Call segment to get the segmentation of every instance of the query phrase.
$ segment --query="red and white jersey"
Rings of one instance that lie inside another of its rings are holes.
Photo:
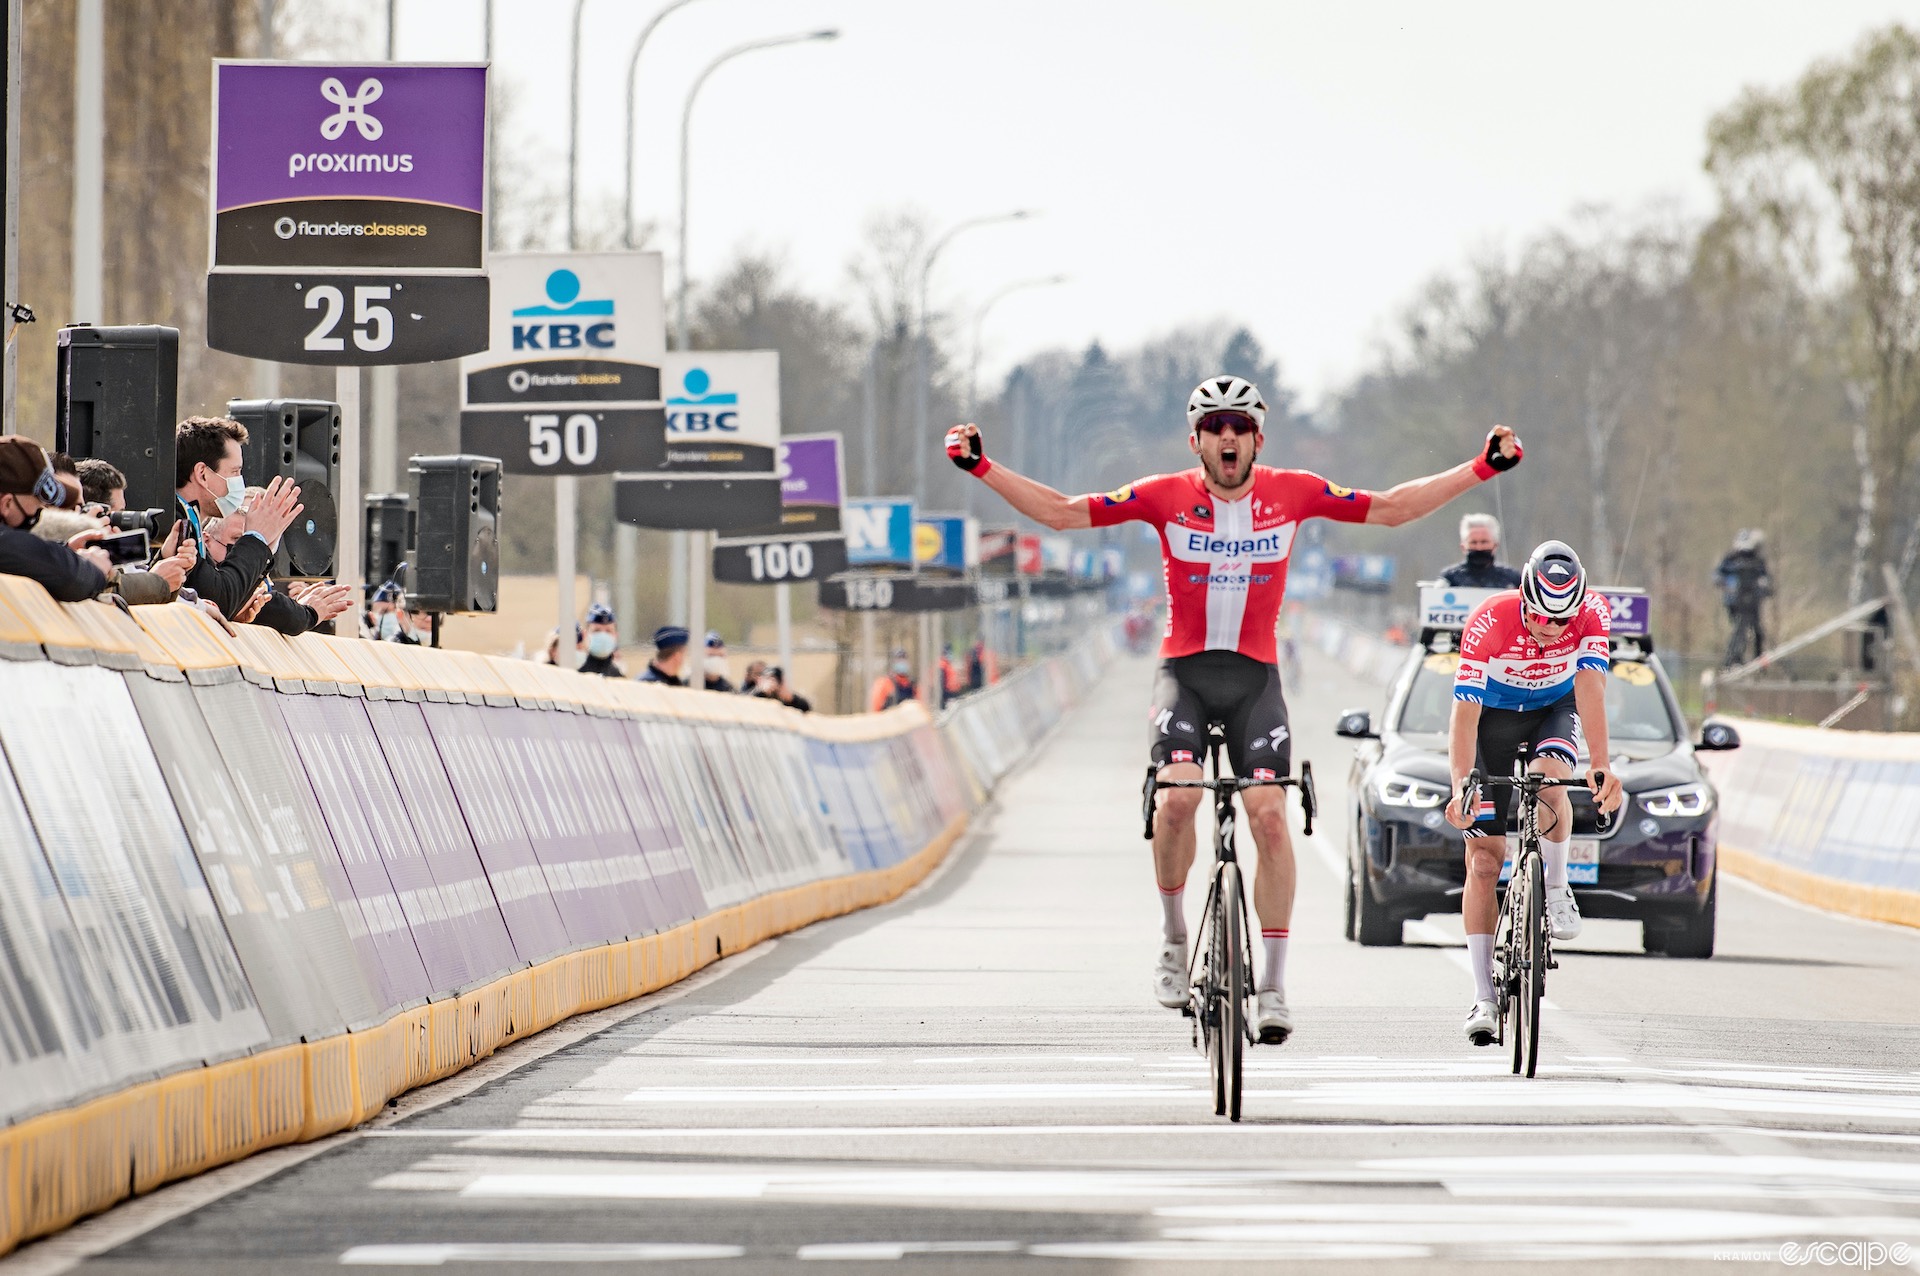
[[[1161,536],[1169,620],[1161,652],[1166,659],[1208,650],[1232,650],[1269,665],[1277,661],[1275,634],[1291,550],[1300,522],[1316,516],[1344,522],[1362,522],[1367,517],[1373,494],[1340,487],[1311,472],[1255,466],[1248,494],[1232,502],[1219,499],[1206,488],[1201,468],[1148,477],[1112,492],[1086,497],[1092,526],[1104,527],[1134,520],[1152,525]]]
[[[1600,594],[1590,591],[1575,619],[1552,644],[1540,645],[1527,630],[1522,617],[1522,597],[1516,589],[1494,595],[1471,612],[1461,637],[1459,664],[1454,685],[1454,699],[1480,703],[1489,709],[1526,710],[1545,708],[1571,692],[1575,671],[1593,669],[1604,673],[1610,669],[1610,612]]]

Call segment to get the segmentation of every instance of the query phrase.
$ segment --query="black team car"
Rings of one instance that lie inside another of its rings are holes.
[[[1628,795],[1610,830],[1598,834],[1590,796],[1582,789],[1569,790],[1575,812],[1568,873],[1581,913],[1586,918],[1639,920],[1645,951],[1686,958],[1709,958],[1715,948],[1717,795],[1694,753],[1739,747],[1733,727],[1710,721],[1695,742],[1653,648],[1646,595],[1638,590],[1601,589],[1613,613],[1613,651],[1606,698],[1614,765]],[[1435,913],[1459,913],[1465,875],[1462,834],[1443,817],[1450,789],[1446,751],[1460,631],[1473,608],[1496,592],[1422,583],[1420,638],[1391,683],[1378,725],[1367,708],[1344,712],[1336,731],[1357,741],[1348,789],[1354,817],[1345,857],[1348,866],[1347,937],[1367,946],[1400,945],[1404,921]]]

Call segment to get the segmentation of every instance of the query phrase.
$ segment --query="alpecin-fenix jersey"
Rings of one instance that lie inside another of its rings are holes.
[[[1255,466],[1248,494],[1232,502],[1219,499],[1206,488],[1201,468],[1152,476],[1104,494],[1086,497],[1091,524],[1098,528],[1135,520],[1153,526],[1161,538],[1169,620],[1160,653],[1166,659],[1217,649],[1235,651],[1266,664],[1277,663],[1275,630],[1284,593],[1290,554],[1300,522],[1317,517],[1356,523],[1366,519],[1373,494],[1338,486],[1311,472]]]
[[[1610,667],[1610,613],[1599,593],[1589,593],[1573,622],[1552,643],[1543,646],[1529,635],[1522,618],[1522,597],[1516,589],[1489,598],[1472,611],[1463,630],[1453,699],[1479,703],[1487,708],[1524,711],[1547,707],[1571,692],[1574,674],[1580,670],[1607,671]]]

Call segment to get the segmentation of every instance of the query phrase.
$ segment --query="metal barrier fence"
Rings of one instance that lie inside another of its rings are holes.
[[[322,1136],[373,1116],[398,1092],[445,1076],[564,1017],[647,993],[771,935],[898,896],[939,862],[998,779],[1090,684],[1114,646],[1107,630],[932,719],[918,704],[852,719],[801,715],[769,701],[659,688],[478,655],[215,625],[194,608],[55,604],[33,583],[0,576],[0,1252],[129,1195],[273,1145]]]

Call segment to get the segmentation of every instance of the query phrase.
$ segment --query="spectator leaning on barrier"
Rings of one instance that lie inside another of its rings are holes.
[[[40,539],[32,533],[47,508],[69,508],[80,503],[82,494],[77,484],[70,486],[55,475],[41,446],[21,436],[0,436],[0,573],[33,579],[60,601],[78,601],[93,597],[107,588],[110,566],[105,551],[91,547],[78,550]]]
[[[580,672],[597,675],[623,678],[628,675],[615,654],[618,646],[617,618],[611,608],[601,603],[594,603],[588,608],[582,628],[585,641],[586,657],[580,667]]]
[[[678,687],[688,686],[683,674],[685,669],[689,634],[684,627],[669,625],[658,628],[652,638],[656,653],[638,677],[638,681]]]
[[[756,697],[776,700],[803,713],[809,712],[813,709],[810,700],[794,690],[786,683],[783,670],[778,666],[766,666],[749,690]]]
[[[892,652],[890,671],[875,681],[870,692],[869,707],[872,712],[879,712],[916,698],[917,688],[911,676],[912,668],[908,652],[903,648],[897,648]]]
[[[77,463],[63,452],[48,453],[48,464],[65,487],[81,487],[84,503],[79,508],[46,510],[32,530],[42,540],[65,544],[77,551],[96,545],[105,536],[129,529],[115,528],[109,520],[115,498],[124,509],[124,478],[119,478],[120,492],[105,487],[98,498],[88,496],[82,470],[103,466],[116,477],[120,472],[106,463],[86,460]],[[175,598],[197,554],[190,540],[182,543],[177,526],[158,546],[149,545],[149,563],[109,563],[107,590],[129,605],[163,604]]]
[[[188,417],[176,429],[176,485],[180,519],[186,523],[200,553],[186,584],[230,619],[247,606],[269,569],[277,540],[304,507],[298,504],[298,487],[277,477],[263,491],[263,498],[215,562],[205,546],[202,508],[225,515],[239,514],[247,497],[241,473],[241,447],[248,435],[245,426],[228,418]]]
[[[705,654],[702,666],[703,685],[706,690],[727,693],[735,692],[736,688],[728,677],[728,665],[725,641],[717,631],[708,631],[705,637]]]
[[[1500,524],[1492,514],[1470,513],[1462,517],[1459,529],[1464,561],[1444,570],[1441,576],[1447,585],[1458,587],[1507,589],[1519,587],[1521,573],[1512,567],[1496,562],[1500,539]]]

